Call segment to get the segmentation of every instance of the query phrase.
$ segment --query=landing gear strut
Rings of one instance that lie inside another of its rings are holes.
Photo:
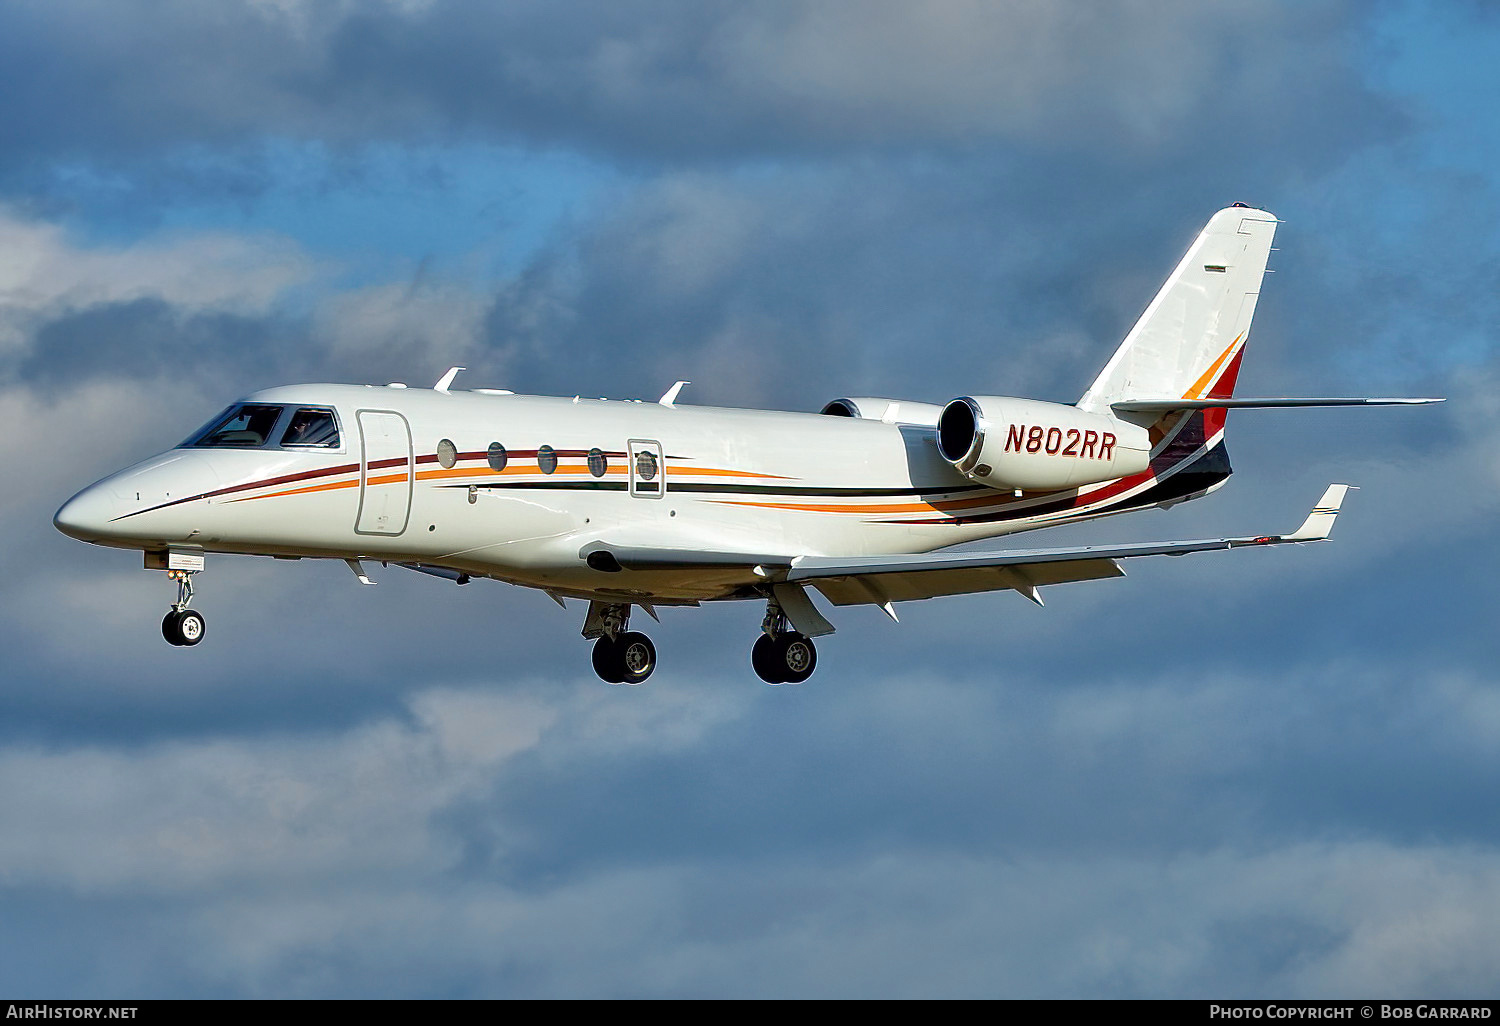
[[[629,630],[630,605],[622,603],[612,604],[593,602],[590,607],[583,631],[585,638],[596,638],[592,654],[593,669],[601,679],[611,684],[639,685],[649,678],[656,666],[656,650],[650,638],[643,633]]]
[[[163,637],[172,645],[185,647],[197,645],[202,639],[206,630],[206,623],[202,614],[189,608],[194,592],[190,576],[196,571],[180,570],[169,570],[168,575],[178,584],[178,598],[162,622]]]
[[[779,605],[773,600],[769,601],[766,616],[762,625],[762,633],[752,648],[751,661],[756,674],[768,684],[777,685],[785,683],[798,684],[808,679],[816,667],[816,650],[812,640],[791,627]]]

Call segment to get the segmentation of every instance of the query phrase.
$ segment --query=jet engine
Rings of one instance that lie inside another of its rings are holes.
[[[1125,477],[1148,469],[1151,444],[1146,429],[1105,415],[1087,413],[1072,406],[1010,397],[979,396],[956,398],[944,407],[938,420],[938,449],[944,458],[971,479],[996,488],[1020,490],[1058,490]]]
[[[864,397],[834,399],[824,406],[820,412],[825,415],[882,421],[886,423],[935,428],[944,407],[935,404],[894,400],[886,398]]]

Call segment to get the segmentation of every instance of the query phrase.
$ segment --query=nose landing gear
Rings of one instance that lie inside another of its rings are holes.
[[[169,570],[169,577],[175,580],[178,586],[178,600],[174,603],[162,622],[162,630],[165,640],[174,646],[187,647],[197,645],[202,639],[206,630],[206,622],[202,614],[189,608],[194,592],[190,576],[196,571],[178,570]]]

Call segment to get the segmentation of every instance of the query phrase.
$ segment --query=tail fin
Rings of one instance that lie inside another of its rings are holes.
[[[1096,379],[1076,405],[1089,412],[1108,413],[1112,403],[1141,399],[1231,397],[1277,224],[1274,214],[1237,204],[1214,215]]]

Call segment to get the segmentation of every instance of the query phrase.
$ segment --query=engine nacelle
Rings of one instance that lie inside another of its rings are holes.
[[[858,419],[877,420],[887,423],[926,427],[936,427],[944,407],[934,404],[873,397],[836,398],[828,403],[820,412],[825,415],[850,417]]]
[[[941,455],[970,479],[1001,489],[1056,490],[1107,481],[1147,470],[1151,445],[1147,430],[1106,415],[1088,413],[1067,405],[1007,397],[980,396],[956,398],[945,406],[938,420],[938,445]]]

